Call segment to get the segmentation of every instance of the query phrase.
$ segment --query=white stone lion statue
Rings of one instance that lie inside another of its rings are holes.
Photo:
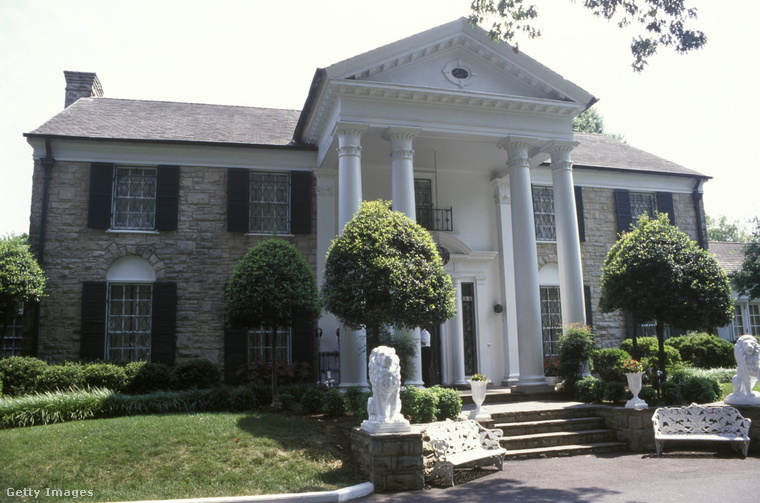
[[[737,373],[732,380],[733,388],[733,392],[725,399],[725,403],[752,404],[760,401],[760,394],[751,390],[760,377],[760,345],[755,337],[751,335],[741,335],[736,343],[734,351],[737,363]]]
[[[373,395],[368,401],[368,410],[369,420],[362,422],[362,429],[374,432],[403,431],[409,431],[409,424],[401,413],[400,389],[401,383],[399,359],[394,349],[386,346],[380,346],[372,350],[369,361],[369,377]]]

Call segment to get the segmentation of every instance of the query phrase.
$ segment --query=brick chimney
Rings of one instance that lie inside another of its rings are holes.
[[[103,90],[96,73],[84,72],[64,71],[66,83],[65,102],[65,108],[76,102],[79,98],[96,97],[103,97]]]

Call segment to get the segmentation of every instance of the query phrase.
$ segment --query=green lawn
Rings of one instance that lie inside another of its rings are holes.
[[[338,426],[317,419],[264,413],[198,413],[192,414],[141,416],[73,422],[6,430],[0,430],[0,477],[4,498],[8,497],[7,488],[40,490],[39,497],[13,498],[13,501],[72,501],[73,491],[78,491],[76,501],[118,501],[249,495],[331,490],[366,481],[341,459],[348,452]]]

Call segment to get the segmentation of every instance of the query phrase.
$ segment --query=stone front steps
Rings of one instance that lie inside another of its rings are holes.
[[[504,436],[499,443],[508,450],[506,459],[522,459],[608,453],[628,450],[627,443],[617,441],[615,432],[607,428],[604,419],[596,416],[594,407],[573,406],[564,408],[555,403],[543,410],[538,409],[507,412],[492,412],[492,428],[502,429]]]

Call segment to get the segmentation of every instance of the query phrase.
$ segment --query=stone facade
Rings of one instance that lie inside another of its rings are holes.
[[[583,198],[585,233],[585,241],[581,242],[581,249],[583,265],[584,284],[589,285],[591,290],[592,317],[596,346],[600,348],[616,348],[628,336],[625,316],[620,312],[602,313],[598,310],[603,266],[607,255],[617,239],[618,229],[614,189],[590,187],[583,187]],[[676,225],[692,239],[697,241],[697,219],[692,194],[673,193]],[[552,263],[557,263],[557,255],[556,244],[552,243],[538,242],[539,267]],[[704,211],[700,201],[702,236],[706,235]]]
[[[51,360],[78,359],[80,351],[82,283],[88,281],[105,281],[108,269],[118,258],[128,255],[137,255],[149,261],[155,270],[158,281],[175,282],[177,286],[176,361],[199,357],[205,358],[222,367],[223,363],[224,305],[224,286],[236,264],[249,249],[270,236],[226,232],[227,168],[180,166],[178,230],[161,232],[114,232],[87,228],[89,180],[89,162],[56,162],[52,172],[44,255],[41,265],[48,278],[47,297],[41,302],[37,353],[40,358]],[[38,245],[42,196],[42,166],[35,162],[30,234],[32,245]],[[312,268],[316,267],[315,207],[312,207],[312,234],[282,237],[303,253]]]

